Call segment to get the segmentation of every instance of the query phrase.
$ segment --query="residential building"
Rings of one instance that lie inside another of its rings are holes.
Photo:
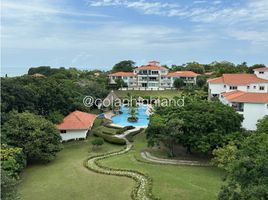
[[[268,93],[257,93],[238,91],[234,91],[230,92],[226,92],[221,94],[219,98],[219,99],[222,103],[233,107],[239,114],[243,115],[244,119],[242,125],[245,129],[252,130],[256,130],[256,125],[259,119],[261,119],[266,115],[268,115]]]
[[[210,79],[208,79],[208,83],[209,91],[208,90],[209,95],[209,99],[218,98],[221,93],[225,92],[229,92],[238,90],[247,92],[266,93],[268,92],[268,78],[264,80],[265,76],[260,76],[255,70],[255,74],[225,74],[221,77]]]
[[[243,123],[243,127],[249,130],[256,130],[256,125],[258,120],[263,118],[266,115],[268,115],[268,68],[260,68],[254,70],[254,74],[225,74],[221,77],[210,79],[208,79],[208,86],[209,100],[219,99],[222,103],[231,106],[240,114],[244,117]]]
[[[185,84],[196,84],[196,79],[199,74],[197,74],[191,71],[183,71],[171,72],[166,68],[160,65],[160,63],[156,61],[152,61],[145,65],[137,68],[132,72],[120,72],[114,73],[109,75],[110,84],[115,84],[117,79],[121,79],[126,83],[127,87],[132,88],[148,88],[152,89],[165,88],[173,88],[173,84],[176,79],[179,78],[183,80]]]
[[[55,126],[60,130],[60,135],[62,139],[62,141],[66,141],[74,139],[81,139],[81,138],[85,139],[87,136],[89,129],[90,131],[97,116],[97,115],[87,113],[79,111],[74,111],[64,118],[63,122]]]

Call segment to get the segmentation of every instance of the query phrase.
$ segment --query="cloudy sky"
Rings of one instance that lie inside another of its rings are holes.
[[[16,75],[26,73],[28,68],[34,66],[47,65],[55,67],[63,66],[68,67],[76,67],[82,69],[110,69],[112,65],[121,60],[130,59],[136,61],[137,65],[143,64],[152,59],[168,65],[175,64],[181,64],[191,61],[197,61],[201,63],[210,63],[216,60],[228,60],[235,63],[248,62],[248,64],[261,63],[268,65],[268,0],[159,0],[2,0],[1,11],[2,18],[1,37],[2,45],[1,74]]]

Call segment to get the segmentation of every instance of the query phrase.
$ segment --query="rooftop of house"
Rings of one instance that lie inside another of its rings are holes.
[[[166,76],[173,77],[196,77],[200,75],[196,73],[191,71],[177,71],[175,72],[171,72],[166,75]]]
[[[114,73],[108,75],[110,76],[134,76],[136,75],[132,72],[118,72]]]
[[[63,122],[57,125],[56,125],[59,130],[80,130],[89,129],[92,127],[97,115],[84,112],[78,111],[74,111],[65,117]]]
[[[255,71],[268,71],[268,68],[266,67],[262,68],[257,68],[253,70]]]
[[[228,92],[222,93],[223,97],[229,101],[230,102],[250,103],[268,103],[268,93],[255,93],[251,92],[237,91],[231,91],[233,92]]]
[[[262,79],[258,77],[254,74],[223,74],[223,76],[221,77],[209,79],[208,80],[207,82],[210,83],[215,83],[213,84],[221,83],[229,85],[246,85],[252,83],[268,83],[268,80],[264,79]]]

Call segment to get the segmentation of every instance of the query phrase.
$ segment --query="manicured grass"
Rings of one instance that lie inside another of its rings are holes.
[[[128,97],[128,93],[129,94],[133,97],[140,97],[138,96],[145,97],[149,97],[149,96],[154,98],[158,97],[167,98],[172,98],[176,96],[180,96],[181,92],[181,91],[176,90],[172,90],[154,91],[142,91],[134,90],[124,91],[118,90],[114,93],[120,98],[124,98]]]
[[[90,171],[83,166],[83,161],[91,155],[94,155],[90,147],[90,141],[95,137],[91,136],[89,140],[64,143],[64,148],[58,155],[54,161],[46,165],[35,165],[27,167],[22,175],[22,181],[19,187],[19,192],[23,200],[86,200],[90,199],[99,200],[106,200],[113,199],[120,200],[131,199],[130,196],[132,189],[135,184],[131,179],[123,177],[110,176],[98,174]],[[98,150],[97,154],[120,149],[123,146],[118,146],[106,143]]]
[[[83,165],[83,161],[88,157],[97,153],[101,153],[118,150],[123,147],[106,143],[100,148],[98,152],[92,152],[90,145],[90,141],[95,137],[91,135],[89,140],[64,143],[64,149],[58,155],[54,161],[46,165],[35,165],[27,167],[22,176],[22,181],[19,187],[19,191],[23,200],[33,200],[37,199],[42,200],[82,200],[86,199],[103,200],[123,200],[130,199],[130,195],[135,183],[129,178],[97,174],[87,169]],[[197,167],[179,166],[152,164],[137,161],[135,157],[141,159],[140,154],[140,150],[146,147],[145,135],[143,133],[137,135],[134,139],[135,142],[133,150],[125,155],[110,158],[102,161],[104,165],[117,168],[138,170],[147,174],[153,179],[153,194],[163,199],[199,200],[209,200],[216,199],[221,183],[221,178],[223,174],[220,170],[210,167]]]
[[[141,159],[140,154],[140,150],[146,146],[145,136],[143,134],[138,136],[134,139],[135,143],[134,149],[128,154],[108,159],[102,161],[102,165],[103,164],[107,166],[125,169],[132,169],[140,171],[145,173],[152,177],[153,181],[153,194],[163,199],[171,199],[194,200],[211,200],[216,199],[221,185],[222,184],[221,177],[223,176],[223,172],[213,167],[201,167],[179,166],[166,165],[150,164],[145,163],[135,160],[135,156]]]

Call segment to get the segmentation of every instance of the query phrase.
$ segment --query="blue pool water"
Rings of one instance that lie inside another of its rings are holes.
[[[115,125],[116,124],[123,126],[147,126],[149,122],[149,117],[146,113],[147,107],[147,105],[140,105],[137,109],[138,112],[137,113],[138,121],[136,122],[128,122],[128,117],[130,116],[128,112],[129,112],[129,108],[123,105],[120,110],[122,111],[122,114],[116,115],[112,117],[112,121]]]

